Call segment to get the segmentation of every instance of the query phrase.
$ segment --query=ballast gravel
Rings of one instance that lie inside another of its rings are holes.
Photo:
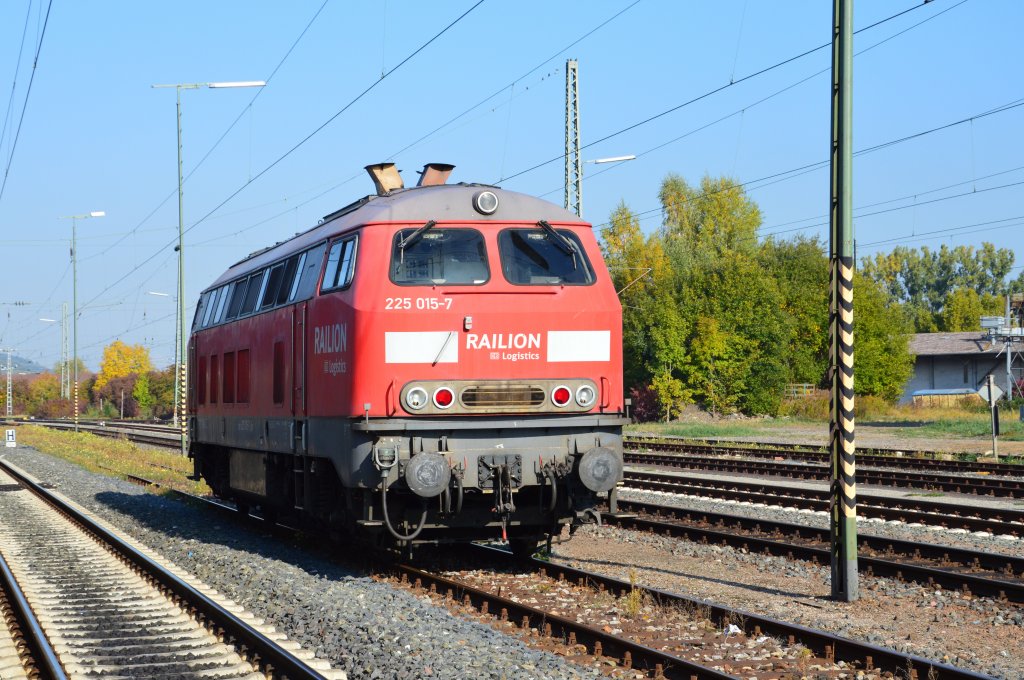
[[[486,626],[463,620],[419,597],[373,580],[355,569],[311,555],[301,548],[220,519],[206,510],[148,492],[129,483],[96,474],[21,445],[3,457],[100,516],[247,609],[352,678],[478,678],[511,679],[596,677],[600,673],[570,664],[556,656],[533,649]]]

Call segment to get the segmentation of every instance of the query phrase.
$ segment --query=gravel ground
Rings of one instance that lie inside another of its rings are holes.
[[[861,640],[1002,678],[1024,678],[1024,607],[886,579],[860,576],[861,599],[852,604],[830,601],[829,567],[750,553],[726,547],[699,544],[611,527],[586,527],[570,541],[556,546],[555,555],[559,561],[691,596],[703,598]],[[786,521],[800,524],[827,527],[827,519],[814,513],[654,492],[620,491],[620,498],[707,511]],[[858,531],[912,540],[928,540],[949,545],[1016,555],[1024,554],[1024,541],[978,536],[889,523],[862,523]]]
[[[93,474],[24,445],[2,457],[39,479],[54,484],[58,490],[263,619],[352,678],[567,678],[594,677],[599,674],[533,649],[486,626],[465,621],[421,598],[373,580],[356,568],[312,556],[310,552],[218,519],[211,512],[143,491],[133,484]]]

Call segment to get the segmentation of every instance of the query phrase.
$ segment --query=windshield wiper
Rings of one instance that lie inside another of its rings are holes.
[[[398,245],[400,253],[400,261],[404,263],[404,252],[407,247],[419,239],[429,230],[433,228],[436,224],[436,220],[430,220],[422,226],[418,228],[411,234],[402,240]]]
[[[574,242],[564,235],[555,230],[546,220],[540,220],[537,223],[549,236],[555,245],[567,255],[572,256],[574,270],[577,269],[577,248]]]

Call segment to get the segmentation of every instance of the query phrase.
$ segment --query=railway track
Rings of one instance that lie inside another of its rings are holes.
[[[817,462],[826,461],[829,453],[825,448],[774,443],[755,446],[738,442],[717,441],[701,442],[678,438],[633,435],[624,437],[624,445],[653,451],[686,453],[700,455],[736,455],[745,457]],[[929,451],[858,447],[857,452],[858,463],[868,465],[897,465],[906,469],[938,470],[961,473],[980,473],[1009,476],[1024,476],[1024,465],[1011,463],[984,463],[953,458],[957,455],[974,455],[941,453]]]
[[[722,677],[721,672],[642,642],[622,640],[606,631],[575,627],[575,622],[553,612],[530,608],[521,601],[514,602],[499,592],[493,593],[442,574],[430,574],[406,564],[397,569],[407,582],[414,583],[418,578],[422,587],[446,593],[451,589],[452,598],[495,616],[516,622],[519,626],[573,645],[584,655],[613,657],[617,664],[645,669],[657,678],[659,672],[665,677]],[[604,588],[620,597],[631,592],[642,592],[647,597],[688,607],[714,608],[717,625],[727,621],[744,621],[744,631],[756,639],[768,635],[806,645],[823,665],[841,660],[852,667],[884,669],[928,668],[928,661],[892,651],[834,637],[829,634],[754,616],[749,613],[722,608],[603,577],[548,564],[547,569],[552,578],[580,581],[589,587]],[[862,559],[861,566],[867,573],[919,580],[949,589],[968,587],[973,594],[1001,596],[1020,601],[1020,584],[1003,578],[987,578],[979,572],[995,575],[1007,565],[994,565],[986,555],[945,549],[946,568],[930,567],[899,560],[900,553],[920,562],[931,559],[920,550],[928,550],[925,544],[908,544],[899,548],[872,546],[884,553],[883,557]],[[736,518],[738,524],[755,525],[734,541],[750,550],[764,550],[783,556],[829,562],[828,550],[811,544],[822,539],[811,536],[812,528],[800,527],[805,533],[804,546],[789,545],[779,540],[782,530],[765,522]],[[695,528],[685,527],[679,523],[635,517],[612,520],[624,527],[670,533],[699,541],[710,541],[710,533],[697,534]],[[933,668],[920,677],[953,678],[981,677],[960,669],[932,664]],[[620,510],[643,511],[640,506],[620,500]],[[169,433],[161,443],[173,445],[175,433]],[[1024,575],[1024,565],[1013,563],[1008,569],[1019,570]],[[776,535],[767,537],[753,535],[758,532]],[[146,484],[147,479],[134,480]]]
[[[861,534],[858,538],[858,566],[866,574],[909,580],[950,590],[1024,603],[1024,558]],[[830,563],[830,539],[828,529],[637,502],[619,500],[619,511],[636,516],[609,516],[608,522],[627,528],[667,535],[700,543],[714,543],[794,559],[802,559],[824,564]]]
[[[24,593],[18,584],[5,559],[0,553],[0,619],[6,624],[0,635],[0,678],[15,680],[43,677],[56,679],[65,677],[55,651],[44,634],[41,625],[29,606]]]
[[[789,623],[550,562],[531,560],[524,575],[522,566],[510,572],[502,568],[439,573],[405,565],[396,567],[397,579],[498,620],[497,625],[568,646],[585,663],[591,657],[610,657],[617,667],[640,670],[656,678],[799,677],[816,674],[807,668],[819,668],[828,677],[847,671],[865,678],[891,677],[915,668],[916,677],[946,680],[985,677],[961,669]],[[630,629],[629,635],[579,622],[578,602],[596,597],[605,611],[613,601],[656,603],[665,618],[657,618],[654,625],[630,626],[619,617],[616,626]]]
[[[1001,508],[985,508],[983,518],[978,507],[903,497],[897,498],[857,493],[857,514],[863,517],[922,524],[974,532],[979,531],[998,535],[1024,536],[1024,511]],[[624,474],[626,488],[708,497],[718,500],[730,500],[827,512],[829,505],[829,489],[809,489],[805,487],[789,487],[752,481],[695,478],[661,473],[627,470]]]
[[[0,460],[0,509],[5,521],[0,526],[0,550],[32,616],[59,661],[60,670],[49,673],[55,677],[92,677],[261,678],[286,676],[291,679],[332,677],[328,666],[256,622],[235,605],[216,601],[215,595],[189,582],[186,577],[73,505]],[[30,648],[32,659],[22,663],[39,668],[47,655]],[[42,647],[42,639],[37,634],[27,647]]]
[[[680,454],[627,451],[624,455],[624,463],[634,465],[651,465],[659,467],[757,475],[809,480],[827,480],[831,477],[828,465],[807,463],[793,463],[714,456],[697,456]],[[948,474],[934,474],[883,469],[870,469],[858,466],[856,475],[858,484],[876,485],[1018,499],[1024,497],[1024,480],[1011,480],[982,477],[954,477]]]

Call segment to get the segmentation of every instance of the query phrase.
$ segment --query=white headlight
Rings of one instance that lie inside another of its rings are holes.
[[[422,387],[413,387],[406,392],[405,400],[407,407],[412,410],[420,410],[428,403],[428,394]]]
[[[484,215],[490,215],[496,212],[499,202],[495,193],[491,191],[481,191],[473,195],[473,208]]]
[[[596,398],[596,393],[593,387],[589,385],[583,385],[577,389],[575,397],[579,406],[584,407],[592,406]]]

